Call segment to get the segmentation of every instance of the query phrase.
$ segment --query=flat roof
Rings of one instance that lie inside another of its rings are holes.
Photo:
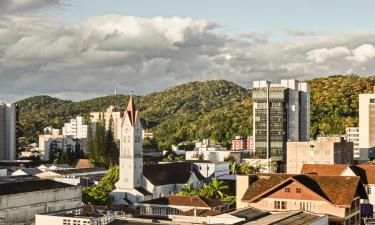
[[[22,193],[41,191],[46,190],[57,189],[73,187],[77,187],[75,186],[51,180],[43,180],[35,179],[37,180],[18,181],[14,182],[0,183],[0,195],[8,195]]]

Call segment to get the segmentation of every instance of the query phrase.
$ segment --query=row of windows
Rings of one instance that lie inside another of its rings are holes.
[[[314,206],[315,204],[311,202],[299,202],[299,210],[303,211],[314,212]],[[279,210],[286,210],[287,208],[287,201],[274,201],[274,209]]]

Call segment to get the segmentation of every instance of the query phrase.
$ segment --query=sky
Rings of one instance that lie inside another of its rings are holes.
[[[318,0],[261,0],[199,0],[181,1],[175,0],[18,0],[0,0],[0,100],[10,102],[37,95],[48,95],[65,99],[78,100],[111,94],[116,88],[118,92],[125,94],[133,93],[142,95],[194,80],[225,79],[232,81],[244,87],[251,87],[253,80],[266,79],[276,81],[287,78],[304,80],[316,77],[338,74],[359,74],[365,76],[375,75],[375,1],[333,0],[328,1]]]

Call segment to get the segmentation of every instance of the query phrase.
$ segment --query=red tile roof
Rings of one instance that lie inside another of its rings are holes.
[[[344,164],[304,164],[301,170],[301,174],[318,174],[324,176],[338,176],[350,165]]]
[[[184,196],[179,196],[171,195],[171,196],[154,199],[142,202],[140,203],[143,204],[150,204],[167,205],[188,206],[194,207],[213,208],[225,204],[219,200],[215,199],[211,199],[203,197],[193,196],[188,196],[190,197]]]
[[[75,166],[75,168],[79,169],[86,168],[92,168],[94,167],[91,162],[87,159],[79,159]]]
[[[307,174],[298,175],[282,174],[266,174],[268,175],[259,174],[252,176],[251,183],[243,196],[242,200],[251,202],[269,193],[273,190],[277,190],[279,188],[292,182],[298,182],[333,204],[339,206],[343,206],[350,207],[353,198],[358,194],[364,199],[367,199],[367,195],[364,189],[359,177],[355,176],[322,176]]]

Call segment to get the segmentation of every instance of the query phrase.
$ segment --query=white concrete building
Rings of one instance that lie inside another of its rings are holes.
[[[218,161],[198,160],[194,160],[190,162],[193,163],[202,176],[206,178],[212,177],[216,177],[229,174],[229,162],[222,161]]]
[[[76,208],[74,209],[70,209],[53,212],[42,214],[37,214],[35,217],[35,225],[105,225],[110,223],[115,220],[116,216],[113,212],[107,211],[102,212],[97,210],[97,211],[87,213],[88,210],[83,208]]]
[[[25,181],[6,183],[0,183],[0,223],[11,224],[23,224],[33,222],[35,219],[35,214],[39,214],[48,212],[61,210],[69,208],[75,208],[81,206],[81,187],[69,185],[49,180],[30,180]]]
[[[74,119],[71,119],[69,123],[65,123],[63,128],[62,129],[62,134],[65,136],[71,136],[74,138],[78,139],[87,138],[88,126],[89,125],[85,125],[84,121],[84,117],[78,116]]]
[[[0,102],[0,160],[15,160],[16,158],[17,129],[18,123],[18,106],[15,104],[6,104]]]
[[[112,126],[114,137],[116,140],[120,140],[121,136],[121,132],[122,118],[121,119],[122,113],[120,107],[111,105],[107,108],[105,112],[91,112],[90,114],[90,118],[92,123],[98,123],[104,121],[106,130],[109,130],[110,125],[110,121],[112,118]]]
[[[370,157],[370,152],[374,150],[375,144],[375,93],[370,94],[359,94],[359,146],[360,150],[359,161],[363,162],[368,160],[374,156]]]
[[[37,168],[21,168],[17,170],[12,173],[11,176],[34,176],[42,172],[42,171]]]
[[[353,142],[353,159],[355,160],[359,160],[360,158],[359,138],[359,127],[347,127],[346,129],[346,133],[345,137],[348,143],[349,142]]]
[[[169,163],[153,165],[143,165],[142,136],[142,129],[138,112],[135,107],[132,97],[131,97],[128,104],[127,109],[124,114],[121,133],[120,146],[120,176],[119,180],[116,184],[116,189],[110,195],[115,204],[131,204],[142,201],[165,196],[176,193],[186,184],[190,182],[196,187],[200,186],[204,178],[194,167],[191,163],[187,162],[177,163]]]

